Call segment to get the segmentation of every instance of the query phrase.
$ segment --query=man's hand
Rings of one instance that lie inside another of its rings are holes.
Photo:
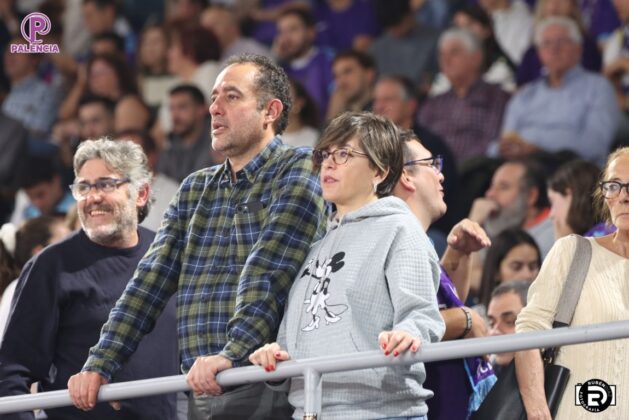
[[[516,133],[513,132],[507,133],[499,140],[499,151],[501,156],[506,159],[512,159],[524,157],[538,150],[538,148],[526,141]]]
[[[232,362],[228,359],[219,355],[198,357],[195,361],[192,367],[188,373],[186,379],[192,390],[197,395],[209,394],[216,396],[221,395],[223,391],[216,381],[216,375],[222,371],[232,367]]]
[[[478,312],[471,308],[468,308],[470,312],[472,319],[472,327],[470,331],[464,338],[476,338],[483,337],[487,336],[488,332],[487,325],[485,321]]]
[[[477,223],[481,225],[485,223],[491,216],[498,213],[500,209],[499,204],[493,200],[486,198],[482,197],[474,200],[469,216],[470,220]]]
[[[448,245],[460,253],[467,255],[480,250],[491,245],[491,242],[488,236],[482,227],[478,223],[468,219],[463,219],[452,228],[447,238]]]
[[[96,403],[99,390],[101,385],[106,384],[107,380],[99,374],[95,372],[84,371],[74,375],[68,380],[68,390],[73,403],[78,409],[86,411],[93,409]],[[120,402],[114,401],[109,404],[116,410],[120,410],[121,406]]]
[[[610,79],[620,78],[625,73],[629,72],[629,57],[620,57],[609,64],[603,68],[603,74]]]

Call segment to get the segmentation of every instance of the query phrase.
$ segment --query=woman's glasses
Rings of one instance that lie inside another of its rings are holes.
[[[606,198],[613,198],[619,195],[623,187],[629,196],[629,183],[621,183],[617,181],[604,181],[599,184],[603,195]]]
[[[332,152],[325,150],[313,150],[313,161],[316,166],[320,166],[331,156],[334,163],[338,165],[341,165],[346,163],[350,157],[359,156],[368,157],[367,153],[360,152],[348,147],[342,147],[344,148],[339,148]]]

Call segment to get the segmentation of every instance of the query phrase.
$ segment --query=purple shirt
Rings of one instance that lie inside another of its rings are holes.
[[[427,400],[431,420],[466,419],[471,411],[476,410],[484,397],[489,391],[496,380],[492,367],[480,357],[469,357],[471,358],[439,361],[425,364],[426,372],[425,388],[432,390],[435,394],[433,398]],[[440,310],[464,306],[457,294],[454,284],[441,266],[440,283],[437,293],[437,298]]]
[[[466,160],[479,156],[484,156],[490,143],[494,141],[499,137],[503,114],[510,95],[496,85],[479,80],[470,89],[466,97],[459,97],[452,89],[445,93],[434,97],[427,100],[421,109],[419,115],[419,123],[434,133],[442,137],[450,148],[459,165]]]
[[[620,22],[616,11],[611,0],[580,0],[581,15],[587,30],[595,39],[603,39],[620,26]]]
[[[358,35],[367,35],[375,38],[380,33],[380,29],[376,19],[374,7],[372,0],[354,0],[350,6],[346,10],[338,12],[332,10],[329,6],[327,1],[323,0],[316,0],[314,10],[317,22],[317,45],[329,47],[339,52],[352,48],[354,38]]]
[[[305,65],[301,66],[296,66],[293,62],[283,65],[283,67],[289,77],[300,82],[305,88],[308,93],[313,99],[317,105],[320,117],[323,119],[326,112],[332,86],[333,78],[331,67],[332,63],[332,55],[323,50],[315,49],[314,53]]]

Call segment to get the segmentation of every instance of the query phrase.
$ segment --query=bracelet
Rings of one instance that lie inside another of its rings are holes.
[[[466,319],[466,324],[465,328],[463,332],[459,338],[460,339],[464,338],[471,330],[472,326],[472,317],[471,313],[469,309],[465,307],[460,307],[460,309],[464,312]]]

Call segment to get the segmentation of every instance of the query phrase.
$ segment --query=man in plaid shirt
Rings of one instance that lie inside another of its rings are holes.
[[[214,381],[217,372],[244,364],[250,352],[275,338],[289,289],[317,232],[324,213],[320,187],[307,149],[293,149],[283,145],[277,136],[286,126],[291,104],[287,77],[281,69],[266,57],[246,55],[232,58],[216,80],[210,102],[212,147],[228,158],[224,164],[201,170],[187,177],[169,206],[155,239],[103,328],[98,344],[92,348],[81,373],[73,376],[68,383],[71,397],[78,408],[88,410],[94,406],[100,384],[108,382],[137,346],[143,335],[150,331],[170,296],[177,291],[177,312],[181,366],[194,393],[190,398],[189,418],[278,418],[273,406],[282,398],[270,393],[263,384],[248,385],[226,392]]]

